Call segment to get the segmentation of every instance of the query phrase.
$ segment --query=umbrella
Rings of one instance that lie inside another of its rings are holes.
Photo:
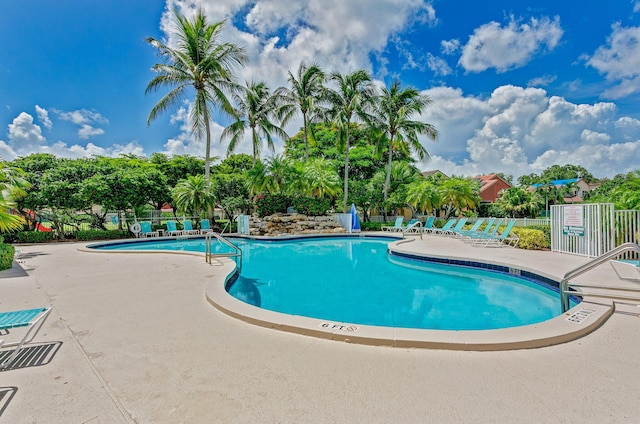
[[[352,204],[350,210],[351,218],[352,216],[351,223],[351,230],[356,232],[360,231],[360,223],[356,208],[354,204]]]

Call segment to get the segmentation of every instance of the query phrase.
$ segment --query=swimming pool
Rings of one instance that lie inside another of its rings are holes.
[[[241,273],[227,284],[227,293],[244,302],[268,310],[296,316],[302,316],[337,322],[385,327],[443,330],[481,330],[513,327],[538,323],[560,315],[561,309],[558,294],[543,282],[470,266],[460,266],[419,260],[388,254],[388,243],[396,239],[365,237],[316,237],[275,241],[230,239],[243,250],[243,264]],[[106,245],[100,249],[139,250],[205,251],[203,239],[161,240]],[[225,251],[226,246],[216,245],[217,251]]]

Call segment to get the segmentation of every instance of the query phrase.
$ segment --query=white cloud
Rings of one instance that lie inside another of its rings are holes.
[[[617,23],[612,26],[612,33],[607,39],[607,44],[598,48],[592,57],[588,58],[587,65],[592,66],[605,76],[606,80],[615,85],[602,93],[603,98],[615,99],[625,97],[631,94],[640,92],[640,27],[630,27],[626,28]]]
[[[450,40],[442,40],[441,43],[441,49],[444,54],[451,55],[455,53],[459,50],[460,46],[460,41],[457,39],[452,39]]]
[[[476,29],[466,45],[462,46],[462,54],[458,63],[468,72],[481,72],[493,67],[499,72],[503,72],[520,67],[531,61],[534,56],[545,50],[554,50],[563,34],[559,18],[555,17],[552,21],[547,16],[540,19],[533,18],[527,23],[519,23],[512,16],[510,22],[504,27],[495,21],[485,24]]]
[[[34,153],[50,153],[62,157],[76,158],[79,157],[89,157],[94,155],[109,156],[118,156],[122,153],[129,153],[139,155],[143,155],[143,149],[137,142],[133,141],[123,145],[116,144],[107,148],[97,146],[92,143],[82,146],[77,144],[69,146],[61,140],[51,145],[48,144],[46,139],[42,134],[40,126],[34,123],[33,116],[25,112],[21,112],[8,126],[8,143],[0,139],[0,155],[3,159],[12,160],[19,156],[27,156]]]
[[[633,6],[633,12],[636,13],[640,11],[640,1],[636,0],[632,0]]]
[[[542,76],[534,78],[529,81],[527,85],[530,87],[548,86],[550,84],[554,82],[557,78],[557,76],[553,75],[546,74]]]
[[[277,87],[286,83],[287,70],[296,70],[301,61],[320,63],[326,70],[344,72],[360,69],[371,70],[370,55],[385,49],[393,36],[413,24],[435,24],[437,20],[433,6],[421,0],[306,0],[295,2],[284,0],[233,1],[217,2],[202,0],[185,1],[167,0],[167,10],[173,10],[174,6],[190,14],[198,7],[202,8],[212,22],[228,19],[223,36],[224,40],[246,46],[250,62],[238,73],[241,81],[254,79],[257,74],[272,87]],[[161,27],[166,34],[170,26],[168,15],[164,14]],[[235,28],[231,23],[239,21],[243,23]]]
[[[539,173],[551,165],[580,164],[598,177],[611,176],[638,168],[637,159],[640,148],[640,120],[625,116],[620,116],[615,104],[604,102],[589,104],[576,104],[557,96],[549,96],[544,89],[503,86],[496,89],[489,98],[483,99],[463,95],[462,91],[447,87],[441,87],[425,91],[434,101],[433,106],[422,116],[425,121],[434,124],[441,134],[440,140],[436,143],[423,142],[433,158],[420,164],[423,170],[439,169],[448,174],[469,175],[493,172],[502,172],[516,176],[534,172]]]
[[[427,65],[429,69],[433,71],[436,76],[445,76],[451,74],[452,70],[448,64],[444,59],[435,56],[428,52],[427,57]]]
[[[110,122],[99,113],[85,109],[75,110],[70,112],[53,109],[53,112],[57,115],[59,119],[72,122],[74,124],[79,126],[78,133],[79,138],[83,139],[87,139],[91,137],[104,134],[104,130],[101,128],[96,128],[94,124],[107,124]]]
[[[45,128],[51,129],[53,125],[52,122],[49,117],[48,112],[46,109],[40,107],[39,105],[35,105],[35,109],[39,120]]]

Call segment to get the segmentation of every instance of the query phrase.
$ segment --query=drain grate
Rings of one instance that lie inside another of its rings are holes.
[[[567,317],[566,320],[577,324],[581,323],[591,315],[597,311],[596,309],[586,308],[582,308]]]

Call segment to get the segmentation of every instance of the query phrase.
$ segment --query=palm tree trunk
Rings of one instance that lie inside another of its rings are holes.
[[[309,152],[308,133],[307,135],[308,130],[308,126],[306,113],[303,113],[303,128],[304,132],[305,152],[305,162],[308,162],[309,158]]]
[[[350,121],[348,120],[346,125],[345,142],[345,159],[344,182],[344,187],[343,210],[343,214],[348,212],[347,206],[348,198],[348,188],[349,166],[349,137]]]
[[[204,114],[205,122],[206,139],[205,156],[205,181],[208,188],[210,184],[210,154],[211,138],[210,127],[209,116],[207,112],[205,99],[204,96],[198,96],[201,103],[201,107]]]
[[[384,222],[388,221],[387,220],[387,210],[386,203],[388,198],[388,194],[390,187],[391,172],[393,151],[393,142],[394,134],[390,134],[387,169],[383,191],[383,198],[384,206],[383,210],[384,216],[383,214]]]

